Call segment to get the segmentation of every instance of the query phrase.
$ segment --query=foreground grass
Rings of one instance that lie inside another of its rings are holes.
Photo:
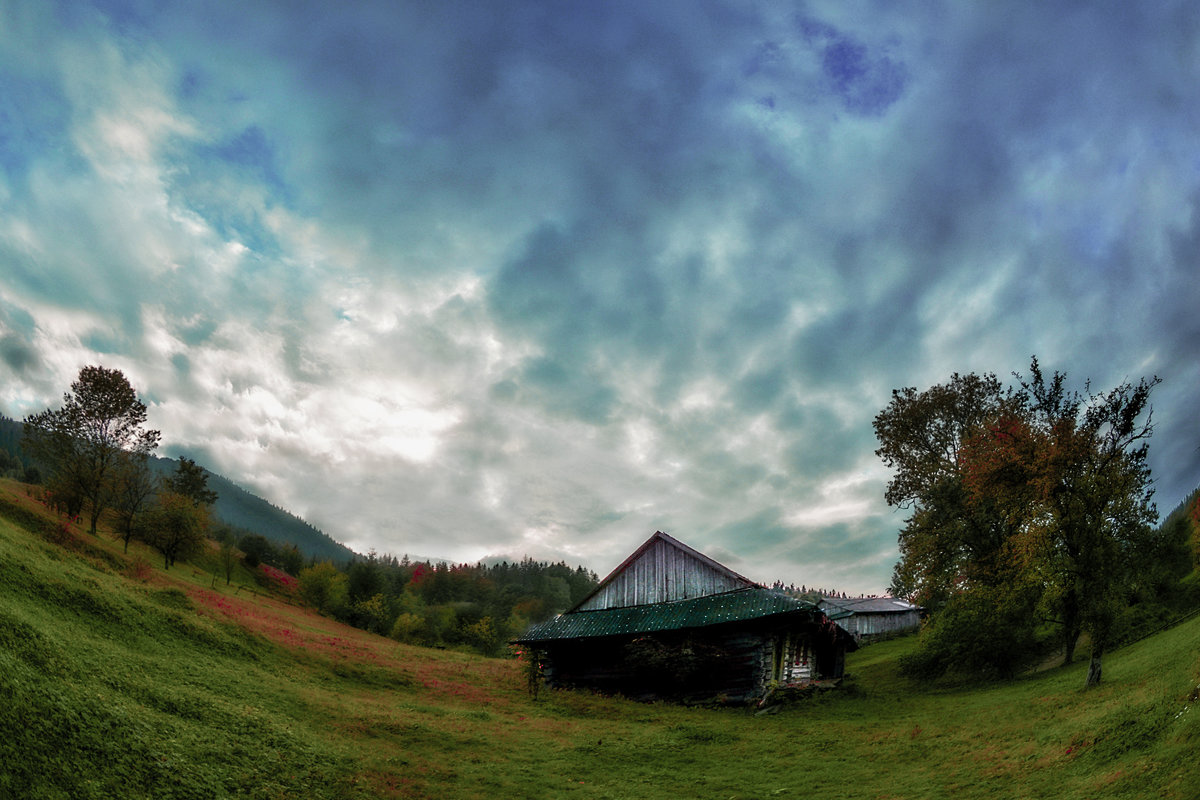
[[[910,685],[895,675],[895,658],[913,644],[903,639],[871,646],[851,656],[849,686],[762,717],[742,709],[692,709],[644,704],[574,692],[545,692],[536,703],[527,697],[515,663],[408,647],[343,626],[272,598],[219,586],[186,565],[165,573],[121,556],[118,545],[79,534],[57,543],[35,533],[20,487],[0,481],[0,797],[71,798],[326,798],[515,797],[642,798],[669,797],[758,798],[801,795],[816,798],[1194,798],[1200,796],[1200,774],[1192,764],[1200,738],[1200,618],[1107,656],[1103,686],[1083,692],[1083,663],[992,688],[934,688]]]

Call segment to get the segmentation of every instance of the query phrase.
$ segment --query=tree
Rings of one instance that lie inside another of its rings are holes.
[[[135,519],[155,493],[156,485],[150,470],[148,454],[122,452],[117,461],[112,482],[113,490],[113,502],[118,515],[119,529],[124,545],[124,551],[128,553],[128,545],[135,532]]]
[[[165,478],[164,484],[168,490],[190,498],[196,505],[209,506],[215,503],[218,497],[217,493],[207,487],[208,474],[204,468],[199,466],[192,460],[180,455],[175,472]]]
[[[227,585],[231,583],[232,576],[237,562],[236,533],[232,527],[226,523],[219,523],[211,530],[211,536],[219,543],[218,561]]]
[[[206,508],[193,502],[191,498],[173,492],[165,491],[159,494],[155,506],[140,517],[137,528],[139,537],[160,552],[164,558],[164,568],[168,569],[178,560],[186,560],[202,552],[207,538],[209,516]]]
[[[894,569],[891,593],[907,597],[936,612],[957,591],[968,585],[997,582],[995,568],[1005,535],[1002,520],[989,509],[969,503],[964,480],[964,448],[989,419],[998,418],[1006,408],[1019,411],[1020,402],[993,375],[955,374],[948,382],[919,393],[914,387],[894,390],[890,404],[875,417],[874,426],[880,446],[876,453],[895,472],[886,489],[885,498],[890,505],[913,510],[898,539],[902,557]]]
[[[1028,382],[1017,376],[1030,399],[1036,439],[1033,450],[1038,459],[1033,470],[1034,498],[1044,514],[1046,537],[1040,560],[1061,590],[1067,660],[1071,659],[1079,632],[1087,632],[1091,641],[1091,657],[1086,686],[1094,686],[1100,682],[1102,655],[1110,640],[1124,592],[1143,568],[1135,556],[1146,549],[1157,512],[1152,500],[1153,488],[1148,463],[1149,439],[1153,431],[1150,393],[1160,378],[1143,379],[1136,385],[1126,382],[1105,393],[1093,394],[1087,384],[1083,393],[1065,389],[1065,375],[1055,372],[1047,381],[1034,357]]]
[[[332,613],[344,607],[347,602],[346,576],[331,563],[326,561],[301,570],[298,579],[300,596],[309,605],[325,613]]]
[[[270,541],[260,534],[246,534],[238,541],[238,547],[243,553],[243,562],[247,568],[254,569],[262,562],[273,566],[276,562],[277,549]]]
[[[157,447],[160,436],[158,431],[145,429],[146,408],[121,371],[97,366],[85,366],[65,396],[62,408],[31,415],[24,420],[24,447],[48,472],[48,486],[53,493],[67,499],[72,517],[88,506],[90,513],[90,532],[95,535],[98,521],[113,496],[113,477],[123,453],[147,454]]]
[[[1111,638],[1119,604],[1141,567],[1135,553],[1149,552],[1150,521],[1155,517],[1146,457],[1150,433],[1149,392],[1159,379],[1123,384],[1103,394],[1068,392],[1063,373],[1046,378],[1034,357],[1028,381],[1017,375],[1018,387],[1005,388],[992,376],[954,375],[949,383],[921,392],[911,388],[894,391],[892,401],[876,418],[875,427],[881,446],[877,453],[897,473],[886,489],[888,503],[913,510],[900,535],[901,558],[894,573],[892,590],[949,613],[931,628],[922,668],[927,673],[953,666],[972,668],[988,661],[967,649],[1002,645],[1030,657],[1037,653],[1037,640],[997,626],[1034,626],[1040,614],[1058,623],[1068,662],[1081,632],[1087,632],[1093,647],[1087,686],[1100,680],[1100,659]],[[989,671],[1009,672],[1020,664],[1012,660]],[[990,628],[990,634],[979,638],[979,625]],[[958,640],[952,648],[937,640]]]

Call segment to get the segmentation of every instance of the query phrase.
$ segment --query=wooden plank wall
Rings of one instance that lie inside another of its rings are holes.
[[[681,600],[714,594],[743,588],[745,584],[661,540],[656,542],[582,606],[578,610],[598,610]]]
[[[902,632],[919,629],[920,625],[919,611],[913,610],[900,613],[875,613],[867,612],[857,613],[848,618],[837,620],[839,624],[851,633],[859,640],[868,640],[884,637]]]

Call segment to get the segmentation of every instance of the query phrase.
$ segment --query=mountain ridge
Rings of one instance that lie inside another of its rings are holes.
[[[217,493],[217,499],[213,506],[213,513],[219,521],[242,531],[260,535],[275,543],[293,544],[309,559],[344,562],[359,558],[360,554],[335,539],[302,518],[257,495],[228,478],[201,465],[208,478],[208,487]],[[23,435],[23,423],[0,414],[0,451],[6,452],[24,468],[33,463],[20,449],[20,441]],[[156,474],[167,475],[174,471],[179,459],[151,455],[151,465]]]

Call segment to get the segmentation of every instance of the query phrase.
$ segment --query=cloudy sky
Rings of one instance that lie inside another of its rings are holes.
[[[1022,371],[1031,357],[1101,389],[1157,373],[1152,464],[1164,513],[1200,483],[1200,13],[1192,3],[728,2],[213,2],[0,0],[0,411],[15,418],[52,406],[86,363],[122,369],[148,404],[166,455],[188,454],[356,548],[471,561],[494,554],[560,559],[605,573],[657,528],[667,531],[751,577],[878,593],[888,585],[904,514],[887,508],[871,422],[897,386],[929,387],[957,371]]]

